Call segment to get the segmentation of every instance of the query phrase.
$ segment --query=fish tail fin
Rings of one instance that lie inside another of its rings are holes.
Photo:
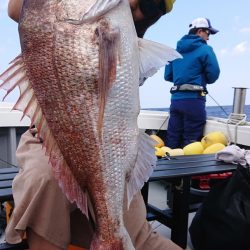
[[[120,235],[122,235],[123,249],[130,250],[135,250],[135,248],[129,235],[127,231],[127,230],[124,225],[120,227]]]
[[[114,82],[116,78],[116,71],[118,56],[118,47],[120,35],[119,30],[115,29],[110,31],[105,27],[99,27],[96,32],[96,33],[99,38],[99,77],[98,81],[99,103],[99,110],[98,127],[99,137],[102,132],[102,127],[104,115],[104,111],[109,90]]]
[[[116,237],[113,241],[104,241],[99,238],[97,234],[94,234],[93,239],[91,243],[90,250],[104,250],[102,249],[109,250],[135,250],[130,237],[125,227],[123,226],[121,226],[117,235],[117,239]]]
[[[103,250],[101,249],[110,250],[121,250],[125,249],[123,247],[122,240],[113,241],[113,242],[108,241],[108,242],[100,240],[99,238],[94,235],[94,236],[91,243],[90,250]]]
[[[130,169],[127,186],[127,202],[129,208],[130,203],[132,200],[134,195],[139,191],[140,191],[143,186],[145,182],[147,182],[153,171],[156,165],[156,159],[154,146],[155,142],[151,137],[144,132],[140,132],[138,140],[138,150],[137,159],[135,165]]]
[[[162,67],[168,64],[169,64],[169,62],[179,58],[182,58],[181,54],[180,54],[174,49],[165,45],[155,42],[139,38],[138,41],[139,50],[140,62],[139,68],[140,70],[140,85],[142,85],[145,79],[152,76],[153,75]]]

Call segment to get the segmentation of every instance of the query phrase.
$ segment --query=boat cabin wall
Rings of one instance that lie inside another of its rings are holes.
[[[4,168],[9,167],[17,166],[16,157],[15,155],[17,146],[19,142],[21,135],[29,128],[25,126],[26,127],[0,127],[0,168]]]

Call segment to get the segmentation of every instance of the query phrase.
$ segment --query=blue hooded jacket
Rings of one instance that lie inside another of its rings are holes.
[[[206,87],[206,84],[211,84],[215,82],[219,77],[220,71],[219,65],[215,54],[211,46],[208,45],[206,41],[199,36],[195,35],[184,35],[177,43],[177,51],[184,57],[181,59],[177,59],[173,61],[165,67],[165,73],[164,77],[166,81],[174,82],[174,85],[190,84],[199,85]],[[188,91],[178,91],[180,92],[173,93],[171,98],[172,100],[181,99],[199,98],[201,97],[200,93],[196,92]]]

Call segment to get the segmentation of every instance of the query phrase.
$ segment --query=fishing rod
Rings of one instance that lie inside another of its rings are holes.
[[[229,115],[223,107],[223,106],[220,105],[209,93],[207,95],[217,104],[220,109],[221,107],[221,109],[225,114],[228,118],[228,114]]]
[[[213,98],[209,93],[207,94],[217,105],[224,113],[228,118],[229,115],[223,107],[224,106],[222,106],[218,103],[219,102],[214,99],[216,98]],[[163,126],[166,122],[168,118],[169,117],[166,117],[163,122],[159,128],[155,133],[157,135],[160,131]]]

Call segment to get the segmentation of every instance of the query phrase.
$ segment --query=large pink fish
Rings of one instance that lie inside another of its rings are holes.
[[[55,176],[70,201],[75,202],[84,214],[88,215],[88,204],[93,208],[96,226],[95,234],[90,249],[134,249],[123,223],[124,201],[124,192],[127,187],[128,204],[152,173],[155,160],[154,152],[151,139],[145,134],[138,132],[137,119],[140,110],[139,99],[139,82],[151,75],[160,67],[180,56],[174,50],[159,44],[137,38],[128,0],[24,0],[19,27],[22,54],[14,60],[8,70],[1,75],[3,82],[1,87],[7,90],[7,94],[18,85],[20,89],[20,96],[14,107],[30,117],[44,143]]]

